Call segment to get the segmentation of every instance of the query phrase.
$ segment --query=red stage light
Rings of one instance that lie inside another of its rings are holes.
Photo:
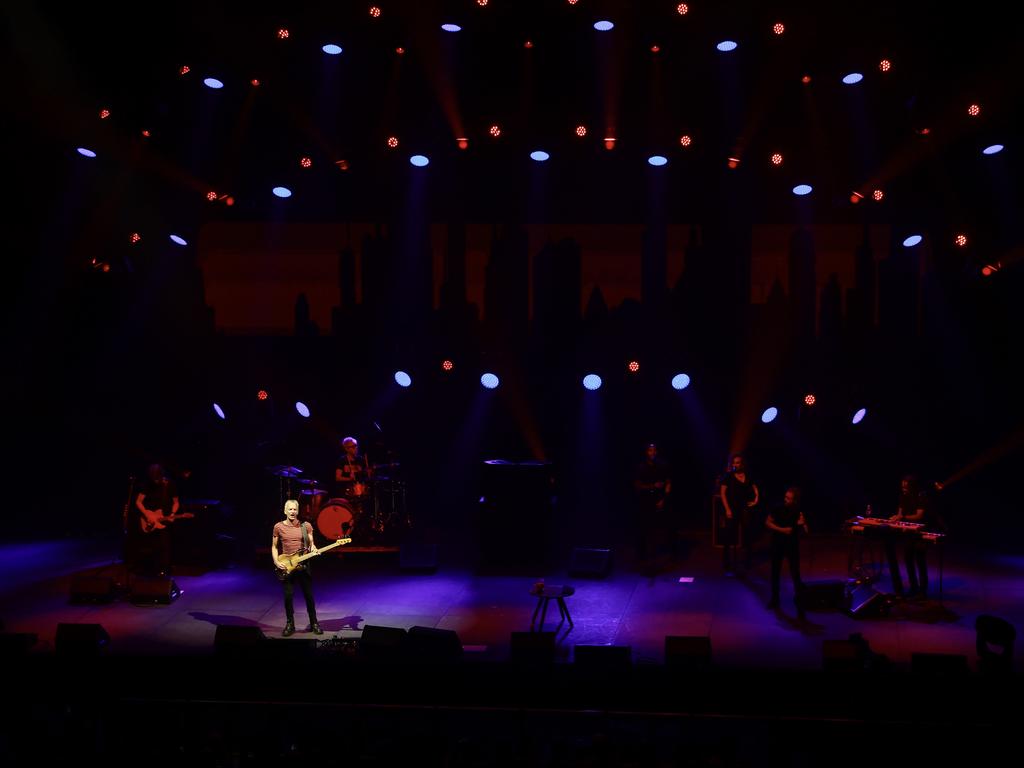
[[[211,202],[216,201],[218,196],[216,191],[209,191],[206,195],[206,199]]]
[[[286,28],[279,28],[277,31],[277,35],[278,39],[284,40],[290,38],[290,31]]]
[[[660,52],[660,47],[656,44],[651,46],[651,49],[650,49],[652,53],[656,53]]]
[[[300,163],[301,167],[307,169],[312,166],[312,162],[311,158],[305,156],[300,159]]]
[[[524,46],[527,49],[532,49],[533,45],[532,41],[529,40],[525,41]]]
[[[578,1],[579,0],[567,0],[568,4],[571,5],[576,5]]]
[[[687,3],[680,3],[676,8],[678,15],[686,15],[689,9]]]
[[[469,142],[466,137],[457,137],[457,145],[460,150],[464,150],[468,149]]]
[[[179,70],[179,74],[183,76],[189,73],[191,68],[186,65],[182,66]]]
[[[775,23],[773,27],[773,31],[775,35],[780,35],[784,34],[785,29],[784,24],[780,23]]]
[[[680,145],[683,147],[687,147],[691,146],[692,142],[692,137],[688,135],[684,135],[680,137]]]
[[[257,392],[257,396],[258,400],[262,401],[266,401],[269,396],[266,390],[261,389]]]
[[[931,132],[930,128],[926,127],[921,128],[916,131],[920,135],[929,135]]]
[[[587,133],[587,128],[583,125],[579,125],[575,128],[575,132],[578,137],[585,137]]]
[[[976,104],[971,104],[968,109],[968,114],[973,117],[980,115],[980,105]]]
[[[259,80],[254,78],[250,81],[252,86],[254,87],[258,87],[260,85],[260,81]]]
[[[501,134],[501,129],[499,125],[495,124],[490,126],[489,131],[490,135],[495,138],[499,137]]]
[[[101,109],[100,113],[99,114],[100,119],[105,119],[109,117],[111,113],[110,114],[110,110],[106,109]]]
[[[397,47],[395,52],[399,55],[404,55],[405,51],[406,50],[402,47]]]
[[[110,267],[109,263],[103,263],[101,267],[102,271],[106,273],[110,271]]]
[[[336,160],[335,165],[342,171],[347,171],[349,168],[349,162],[345,159],[341,159],[337,161]]]
[[[390,148],[397,148],[399,142],[397,137],[392,136],[387,139],[387,146]]]
[[[446,359],[442,362],[441,366],[444,371],[449,372],[453,370],[454,366],[453,361]]]
[[[141,235],[137,232],[133,232],[130,236],[130,242],[133,244],[138,243],[141,239]]]
[[[816,402],[816,397],[812,394],[807,394],[804,399],[805,404],[809,406],[813,406]]]
[[[225,200],[226,205],[230,207],[234,205],[235,204],[235,200],[232,196],[228,196]]]
[[[740,163],[740,158],[730,157],[727,163],[728,168],[732,169],[736,169]]]
[[[850,202],[853,204],[858,204],[862,200],[864,196],[860,193],[856,191],[853,191],[850,196]]]
[[[477,0],[477,4],[481,7],[486,7],[488,4],[488,0]]]
[[[369,9],[369,15],[374,18],[378,18],[381,14],[381,9],[376,6],[371,6]]]
[[[801,78],[801,82],[806,85],[810,83],[812,79],[810,75],[805,75]]]
[[[882,59],[879,65],[880,71],[884,73],[890,71],[892,67],[892,62],[886,59]]]
[[[963,234],[958,234],[955,238],[955,244],[959,247],[966,247],[968,240],[967,236]]]
[[[616,139],[613,137],[606,137],[604,140],[604,145],[607,150],[613,150],[615,145]]]
[[[633,360],[628,363],[628,369],[631,373],[635,373],[639,371],[639,365],[638,361]]]
[[[874,201],[879,202],[884,198],[884,194],[883,190],[879,189],[875,189],[872,193],[872,197]]]
[[[778,153],[774,153],[771,157],[771,163],[776,166],[781,166],[783,162],[783,158],[782,154]]]
[[[146,129],[143,129],[141,133],[143,137],[149,138],[151,135],[150,131]]]

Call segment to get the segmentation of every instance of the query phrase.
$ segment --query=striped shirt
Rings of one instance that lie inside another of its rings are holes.
[[[273,534],[280,542],[280,554],[285,555],[295,554],[303,551],[302,525],[306,527],[308,542],[312,543],[312,526],[309,522],[292,524],[282,520],[274,525]]]

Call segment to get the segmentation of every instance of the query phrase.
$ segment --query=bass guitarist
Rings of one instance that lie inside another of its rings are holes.
[[[274,524],[271,553],[283,587],[286,622],[282,635],[288,637],[295,633],[293,601],[294,584],[298,584],[304,596],[309,620],[309,630],[318,635],[324,634],[317,619],[309,566],[304,563],[288,572],[289,566],[283,557],[298,554],[317,554],[319,551],[314,543],[312,524],[298,521],[299,507],[297,500],[287,500],[284,505],[284,520]]]

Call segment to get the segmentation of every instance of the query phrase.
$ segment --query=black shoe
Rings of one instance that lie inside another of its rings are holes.
[[[289,620],[286,625],[282,632],[282,637],[289,637],[295,633],[295,626],[293,622]]]
[[[313,622],[310,628],[313,633],[317,635],[322,635],[323,631],[318,622]]]

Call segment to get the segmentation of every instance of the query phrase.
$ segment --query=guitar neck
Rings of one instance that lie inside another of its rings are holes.
[[[302,562],[332,549],[345,543],[348,543],[352,539],[341,539],[331,544],[321,548],[315,553],[310,552],[299,557],[296,562]]]

